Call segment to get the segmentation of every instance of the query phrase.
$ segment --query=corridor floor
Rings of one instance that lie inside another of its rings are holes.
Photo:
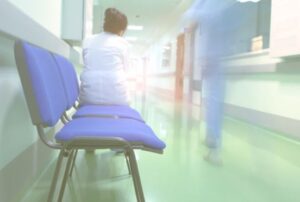
[[[159,137],[166,142],[167,147],[163,155],[140,151],[136,151],[146,202],[287,202],[300,202],[299,190],[300,184],[300,143],[275,133],[228,117],[224,118],[222,155],[223,165],[218,167],[211,164],[202,159],[206,149],[202,143],[206,124],[200,121],[200,107],[194,107],[183,104],[175,104],[171,102],[150,98],[145,102],[137,101],[134,106],[141,111],[148,124],[152,127]],[[128,175],[127,166],[122,154],[116,154],[108,149],[91,153],[80,151],[72,178],[68,181],[63,201],[68,202],[131,202],[136,201],[132,180]],[[23,202],[41,202],[46,200],[55,164],[54,160],[50,167],[45,171],[22,199]]]

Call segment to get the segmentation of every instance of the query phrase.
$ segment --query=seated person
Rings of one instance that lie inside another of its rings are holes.
[[[129,96],[127,86],[127,81],[125,71],[128,66],[128,42],[122,37],[127,27],[127,17],[115,8],[108,8],[105,12],[105,16],[103,28],[104,32],[92,36],[84,40],[83,45],[83,51],[84,69],[80,76],[81,83],[79,101],[81,105],[88,104],[117,105],[129,105]]]

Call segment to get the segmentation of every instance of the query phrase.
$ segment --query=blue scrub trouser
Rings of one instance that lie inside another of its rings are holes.
[[[217,149],[221,147],[221,139],[223,112],[224,89],[223,75],[216,73],[215,74],[211,74],[205,78],[204,82],[205,98],[205,109],[206,131],[206,135],[205,142],[208,147]]]

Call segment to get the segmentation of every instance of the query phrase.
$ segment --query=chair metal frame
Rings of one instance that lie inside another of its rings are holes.
[[[69,142],[65,143],[58,143],[51,140],[47,140],[46,135],[44,131],[44,126],[40,125],[37,125],[37,130],[40,138],[44,144],[53,149],[59,149],[60,151],[56,164],[56,166],[52,180],[50,190],[48,196],[47,202],[52,202],[54,197],[55,192],[57,185],[58,179],[62,165],[62,162],[65,156],[67,158],[67,162],[65,170],[63,176],[57,201],[60,202],[62,201],[66,185],[67,180],[72,174],[75,163],[76,156],[79,149],[120,149],[124,151],[125,158],[127,165],[129,174],[132,176],[135,190],[136,197],[138,202],[144,202],[145,200],[138,167],[134,151],[134,149],[139,149],[154,152],[162,155],[163,151],[161,150],[156,150],[145,146],[139,143],[130,143],[120,138],[85,138],[75,139]]]
[[[76,158],[78,153],[78,149],[76,149],[74,153],[75,153],[72,160],[71,164],[70,173],[70,177],[71,177],[75,166]],[[107,118],[116,118],[114,119],[122,118],[126,118],[124,117],[115,116],[101,115],[96,116],[91,115],[81,116],[83,117],[90,117]],[[66,112],[65,112],[61,118],[61,121],[65,124],[73,119],[71,118],[70,118]],[[127,153],[124,150],[123,152],[125,156],[126,162],[128,169],[129,175],[131,175],[130,163],[129,162]],[[75,109],[79,109],[76,107],[76,108],[73,106]],[[136,120],[135,118],[134,120]],[[139,121],[138,119],[137,121]]]
[[[53,202],[54,196],[57,186],[59,176],[64,158],[67,158],[67,163],[64,172],[59,192],[57,201],[61,202],[62,201],[67,181],[71,175],[75,162],[78,149],[122,149],[124,152],[129,172],[132,176],[135,190],[136,197],[138,202],[144,202],[145,200],[140,177],[137,163],[134,151],[134,149],[138,149],[163,154],[163,149],[154,149],[139,142],[128,142],[121,138],[115,137],[106,138],[100,137],[86,138],[79,138],[66,142],[58,142],[53,138],[47,138],[44,129],[47,128],[54,128],[57,124],[49,126],[41,122],[41,118],[37,108],[37,103],[34,96],[30,82],[30,78],[29,74],[26,70],[25,58],[22,47],[22,42],[17,42],[15,45],[15,57],[23,88],[33,124],[36,126],[38,134],[42,142],[50,148],[60,150],[58,157],[49,192],[47,202]],[[60,120],[65,124],[72,120],[68,116],[65,110],[61,115]],[[76,109],[76,104],[73,105]]]

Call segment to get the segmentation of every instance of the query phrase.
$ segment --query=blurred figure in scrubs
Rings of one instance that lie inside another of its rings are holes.
[[[83,51],[84,69],[80,77],[81,82],[80,91],[80,96],[79,100],[81,105],[88,104],[120,105],[128,105],[130,101],[128,93],[127,82],[125,71],[128,67],[128,42],[122,37],[127,27],[127,17],[117,9],[113,8],[108,8],[105,12],[105,16],[103,28],[104,32],[92,36],[84,40],[83,45]]]
[[[242,12],[241,4],[235,0],[197,0],[185,14],[184,18],[189,20],[189,23],[196,23],[200,30],[198,54],[199,62],[201,66],[203,78],[202,97],[203,97],[205,114],[206,130],[206,134],[204,142],[208,149],[207,153],[204,155],[204,159],[214,164],[221,165],[222,163],[220,152],[222,144],[222,130],[223,108],[225,90],[224,71],[225,67],[222,61],[223,58],[234,53],[234,43],[237,39],[241,23],[247,18],[247,14]]]

